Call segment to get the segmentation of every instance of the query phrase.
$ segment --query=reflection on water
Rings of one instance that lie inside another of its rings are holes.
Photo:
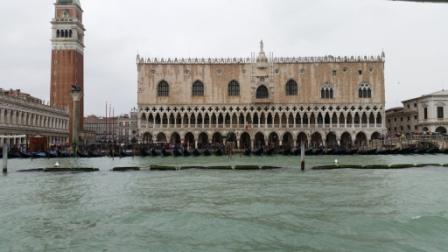
[[[64,166],[92,166],[101,168],[101,172],[88,174],[25,174],[12,172],[18,169],[52,166],[55,160],[11,160],[9,176],[0,177],[0,251],[235,251],[444,251],[448,244],[445,236],[448,231],[448,197],[444,194],[448,189],[448,168],[424,168],[404,170],[344,170],[299,172],[298,167],[298,157],[235,157],[230,160],[225,157],[180,158],[74,159],[58,160]],[[215,171],[193,170],[170,172],[142,172],[114,173],[109,171],[112,167],[124,165],[177,164],[230,164],[249,164],[278,165],[290,168],[272,171]],[[337,158],[340,163],[448,163],[448,158],[444,155],[424,156],[307,157],[307,166],[329,164]]]

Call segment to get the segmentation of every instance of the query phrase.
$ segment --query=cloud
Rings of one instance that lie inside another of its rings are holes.
[[[266,50],[279,56],[364,55],[376,55],[386,50],[386,107],[401,105],[399,101],[448,87],[448,72],[445,60],[448,56],[448,31],[445,26],[448,22],[448,5],[438,4],[427,4],[374,0],[307,0],[165,0],[91,1],[83,0],[82,4],[84,11],[84,22],[86,29],[85,72],[85,98],[86,114],[104,114],[105,101],[113,103],[117,111],[124,114],[136,105],[137,92],[135,54],[154,57],[234,57],[247,56],[258,49],[258,41],[264,38]],[[5,88],[18,88],[44,99],[49,99],[50,76],[50,22],[54,9],[52,0],[42,1],[27,0],[23,1],[8,1],[2,4],[0,15],[5,22],[0,23],[1,38],[0,43],[0,87]]]

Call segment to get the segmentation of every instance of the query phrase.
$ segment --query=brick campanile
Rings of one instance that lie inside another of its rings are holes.
[[[57,0],[55,4],[55,16],[51,23],[52,25],[52,40],[51,75],[50,102],[53,107],[69,108],[70,118],[69,126],[70,132],[70,141],[72,138],[72,127],[74,115],[72,96],[71,95],[72,86],[76,85],[80,87],[83,95],[84,89],[84,34],[85,30],[82,21],[82,16],[83,12],[79,0]],[[80,116],[81,120],[80,125],[83,126],[84,110],[84,99],[82,98],[80,102]]]

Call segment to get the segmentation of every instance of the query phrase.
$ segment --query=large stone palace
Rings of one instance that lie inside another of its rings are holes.
[[[311,147],[365,146],[372,140],[382,138],[386,132],[385,121],[385,86],[384,71],[385,55],[370,57],[298,57],[280,58],[264,52],[264,45],[261,41],[259,55],[253,54],[248,58],[204,59],[171,59],[143,58],[137,55],[138,83],[139,131],[142,142],[170,142],[200,148],[206,145],[234,141],[239,149],[265,146],[297,146],[302,142]]]

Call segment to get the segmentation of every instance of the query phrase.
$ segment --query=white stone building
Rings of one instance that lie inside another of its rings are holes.
[[[0,143],[8,143],[11,145],[27,145],[29,138],[37,136],[46,138],[49,145],[64,145],[68,143],[69,132],[68,125],[69,116],[67,111],[45,105],[40,99],[32,97],[28,94],[23,93],[19,90],[0,90]]]
[[[448,129],[448,90],[442,90],[427,95],[403,101],[403,107],[391,109],[387,110],[386,115],[387,128],[390,133],[395,134],[429,133],[439,133],[446,134]]]

